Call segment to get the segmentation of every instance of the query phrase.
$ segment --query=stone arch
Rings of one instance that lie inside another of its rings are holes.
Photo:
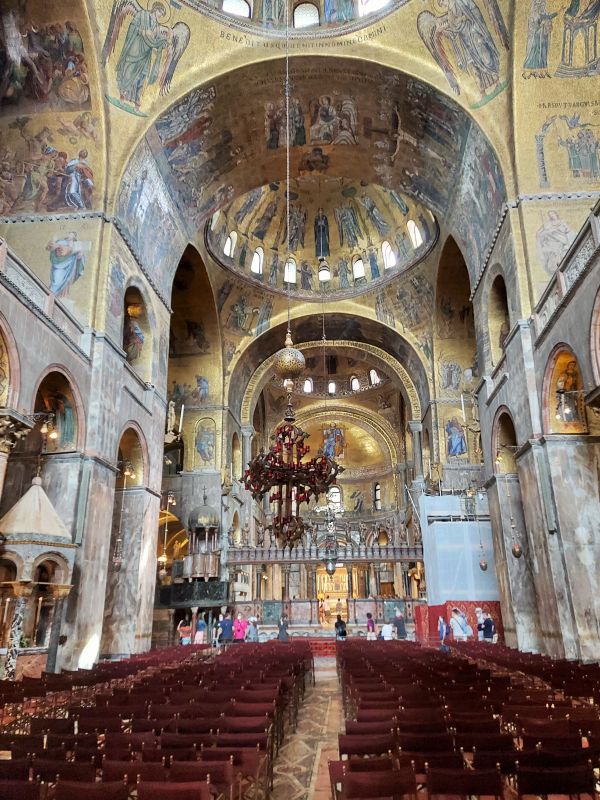
[[[42,412],[46,411],[55,415],[53,423],[55,429],[59,434],[56,445],[48,448],[48,440],[44,444],[45,452],[59,452],[63,446],[72,445],[66,449],[83,451],[86,436],[85,427],[85,409],[79,389],[70,371],[61,364],[52,364],[47,367],[39,377],[34,390],[32,406],[34,412]],[[41,431],[44,422],[38,422],[35,429]]]
[[[596,385],[600,384],[600,288],[596,295],[591,318],[590,337],[590,346],[592,370]]]
[[[334,340],[327,343],[332,348],[358,348],[368,353],[383,364],[399,378],[410,419],[421,419],[421,404],[418,391],[409,373],[399,361],[381,348],[365,343],[358,343],[347,340]],[[275,354],[273,354],[261,364],[248,381],[241,403],[241,421],[242,425],[250,424],[256,401],[267,382],[272,370]],[[316,341],[307,341],[294,345],[301,351],[323,346],[322,342]]]
[[[117,487],[130,486],[144,486],[147,482],[150,469],[148,446],[145,436],[137,422],[130,420],[123,427],[120,434],[117,452]],[[125,476],[125,469],[128,463],[133,469],[135,476]]]
[[[123,310],[122,339],[121,344],[126,356],[126,361],[140,376],[145,382],[151,380],[155,345],[156,318],[146,291],[140,281],[133,279],[126,286],[123,296]]]
[[[22,556],[18,553],[9,549],[4,549],[3,547],[0,560],[10,562],[14,568],[15,572],[14,580],[19,580],[23,579],[25,568],[25,564]],[[13,581],[13,578],[8,579]]]
[[[487,324],[491,353],[492,364],[495,365],[503,355],[505,342],[511,327],[507,288],[503,275],[498,274],[491,283],[489,295]]]
[[[503,318],[507,322],[509,331],[520,315],[520,302],[515,289],[511,283],[507,272],[503,265],[495,262],[487,271],[481,287],[481,295],[478,305],[482,311],[478,316],[477,322],[479,346],[479,355],[480,363],[484,364],[486,369],[492,369],[501,357],[502,351],[500,344],[500,329]],[[497,289],[503,284],[506,299],[504,312],[501,321],[494,326],[490,313],[490,308],[494,309],[494,303],[500,299],[492,295],[492,288],[495,284]],[[499,277],[502,283],[495,283]]]
[[[494,462],[494,472],[504,474],[517,474],[517,469],[515,453],[518,447],[517,436],[512,413],[506,406],[502,406],[497,410],[492,427],[492,444],[491,451]]]
[[[588,428],[584,400],[584,386],[579,361],[572,348],[567,343],[558,343],[550,354],[545,368],[542,392],[542,413],[543,429],[545,433],[576,434],[588,433]]]
[[[69,563],[62,555],[53,551],[49,550],[36,557],[31,566],[31,575],[35,581],[36,570],[45,562],[49,562],[53,567],[50,583],[61,584],[67,584],[70,582],[71,570]]]
[[[13,333],[4,316],[0,313],[0,407],[9,407],[16,408],[19,400],[21,371],[19,353]]]

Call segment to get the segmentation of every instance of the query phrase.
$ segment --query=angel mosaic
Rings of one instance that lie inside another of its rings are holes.
[[[458,73],[472,76],[477,82],[482,98],[492,99],[504,86],[500,86],[500,54],[480,7],[484,6],[496,34],[505,50],[509,51],[509,36],[497,0],[444,0],[438,5],[447,10],[438,16],[430,11],[422,11],[417,18],[417,29],[425,45],[444,73],[453,91],[459,96],[461,90]]]
[[[170,5],[163,0],[150,0],[147,9],[136,0],[115,0],[102,53],[102,64],[106,64],[116,47],[123,25],[129,20],[126,36],[116,66],[116,78],[119,91],[119,100],[108,97],[110,101],[127,111],[132,111],[131,103],[138,115],[145,88],[158,82],[161,96],[168,93],[178,63],[190,41],[190,29],[183,21],[176,22],[171,28],[168,24],[171,13]]]

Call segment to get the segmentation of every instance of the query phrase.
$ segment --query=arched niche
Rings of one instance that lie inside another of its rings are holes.
[[[503,276],[498,274],[491,285],[488,302],[488,331],[492,364],[497,364],[503,355],[505,343],[511,324],[507,291],[506,284]]]
[[[584,393],[583,380],[577,358],[569,346],[562,343],[555,348],[548,361],[544,375],[542,408],[545,433],[564,434],[580,434],[588,432],[588,427],[584,402]]]
[[[11,333],[7,325],[5,326],[3,318],[0,315],[0,407],[7,407],[11,405],[16,405],[17,388],[15,379],[18,374],[18,368],[15,369],[15,361],[18,366],[16,346]]]
[[[232,437],[231,446],[231,458],[232,478],[239,481],[242,476],[242,456],[240,440],[237,432],[234,432]]]
[[[600,385],[600,289],[596,295],[592,314],[590,334],[590,344],[592,369],[596,385]]]
[[[117,489],[128,488],[134,486],[144,486],[146,477],[146,461],[144,448],[140,434],[134,427],[127,427],[121,437],[118,449],[118,460]]]
[[[35,399],[34,412],[40,416],[34,430],[39,434],[42,451],[47,453],[70,452],[79,449],[79,445],[82,438],[79,428],[80,424],[79,404],[70,382],[66,375],[58,371],[50,371],[42,380],[38,388]]]
[[[152,327],[147,308],[146,302],[140,290],[134,286],[128,286],[124,296],[123,332],[122,347],[125,352],[127,361],[144,380],[150,380],[152,373],[153,343]]]
[[[241,543],[241,528],[239,514],[236,510],[233,515],[231,527],[229,534],[231,544],[238,545]]]
[[[170,323],[168,377],[168,399],[174,403],[175,418],[178,424],[184,407],[183,436],[189,454],[194,450],[193,425],[187,430],[185,422],[188,413],[220,401],[222,382],[222,356],[218,309],[222,307],[233,288],[231,282],[225,281],[218,290],[216,302],[206,268],[200,255],[194,247],[188,246],[184,252],[174,276],[171,297],[172,314]]]
[[[424,427],[423,431],[422,446],[423,468],[426,475],[431,475],[431,443],[429,431],[428,427]]]
[[[493,428],[492,441],[492,452],[494,459],[494,472],[497,474],[517,474],[517,468],[515,454],[518,446],[515,428],[512,417],[508,409],[502,409],[497,417]]]

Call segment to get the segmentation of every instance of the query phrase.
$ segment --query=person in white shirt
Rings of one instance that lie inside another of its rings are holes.
[[[475,612],[477,623],[477,635],[478,641],[483,641],[483,624],[485,616],[481,608],[475,608]]]
[[[381,635],[383,640],[388,641],[393,640],[393,636],[394,628],[393,624],[391,622],[387,622],[382,625],[381,630]]]

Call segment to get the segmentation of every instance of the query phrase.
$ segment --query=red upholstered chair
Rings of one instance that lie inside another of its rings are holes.
[[[81,800],[84,796],[86,800],[128,800],[128,787],[123,781],[95,783],[93,784],[84,784],[77,782],[59,780],[56,784],[54,791],[54,800]]]
[[[62,780],[71,781],[94,782],[96,778],[96,768],[94,764],[87,764],[37,758],[32,761],[32,774],[36,777],[48,782],[54,783],[58,775]]]
[[[427,774],[427,793],[429,797],[436,795],[458,795],[466,797],[473,796],[492,796],[500,798],[503,792],[503,785],[500,770],[495,768],[491,769],[470,770],[462,769],[428,769]]]
[[[167,771],[164,762],[120,761],[116,761],[105,759],[102,765],[102,781],[106,782],[125,781],[129,786],[137,784],[138,777],[144,780],[158,782],[167,780]]]
[[[201,782],[179,783],[162,783],[148,782],[140,781],[137,786],[137,796],[138,800],[212,800],[212,794],[211,785],[205,781]]]
[[[346,734],[351,735],[376,734],[389,734],[395,731],[394,725],[390,720],[385,720],[374,722],[360,722],[351,720],[347,720],[345,725],[346,729]]]
[[[0,779],[0,796],[1,800],[40,800],[41,784],[37,781],[29,781],[13,779]]]
[[[338,744],[340,757],[353,755],[368,756],[378,756],[383,754],[387,755],[395,750],[395,743],[394,736],[390,734],[372,734],[350,735],[338,734]]]
[[[591,764],[563,769],[549,769],[519,768],[517,772],[517,790],[519,798],[525,795],[576,795],[585,794],[596,797],[595,780]]]
[[[456,735],[456,746],[465,749],[475,749],[478,751],[494,751],[498,752],[514,750],[514,740],[511,734],[495,733],[463,732]]]
[[[391,798],[391,800],[402,800],[403,797],[408,796],[416,799],[417,789],[415,775],[411,770],[397,771],[391,770],[364,772],[346,771],[342,778],[341,791],[336,795],[341,800],[360,800],[368,798]]]
[[[29,780],[30,774],[31,763],[30,759],[25,758],[23,759],[0,760],[0,780],[9,779],[23,781]]]

